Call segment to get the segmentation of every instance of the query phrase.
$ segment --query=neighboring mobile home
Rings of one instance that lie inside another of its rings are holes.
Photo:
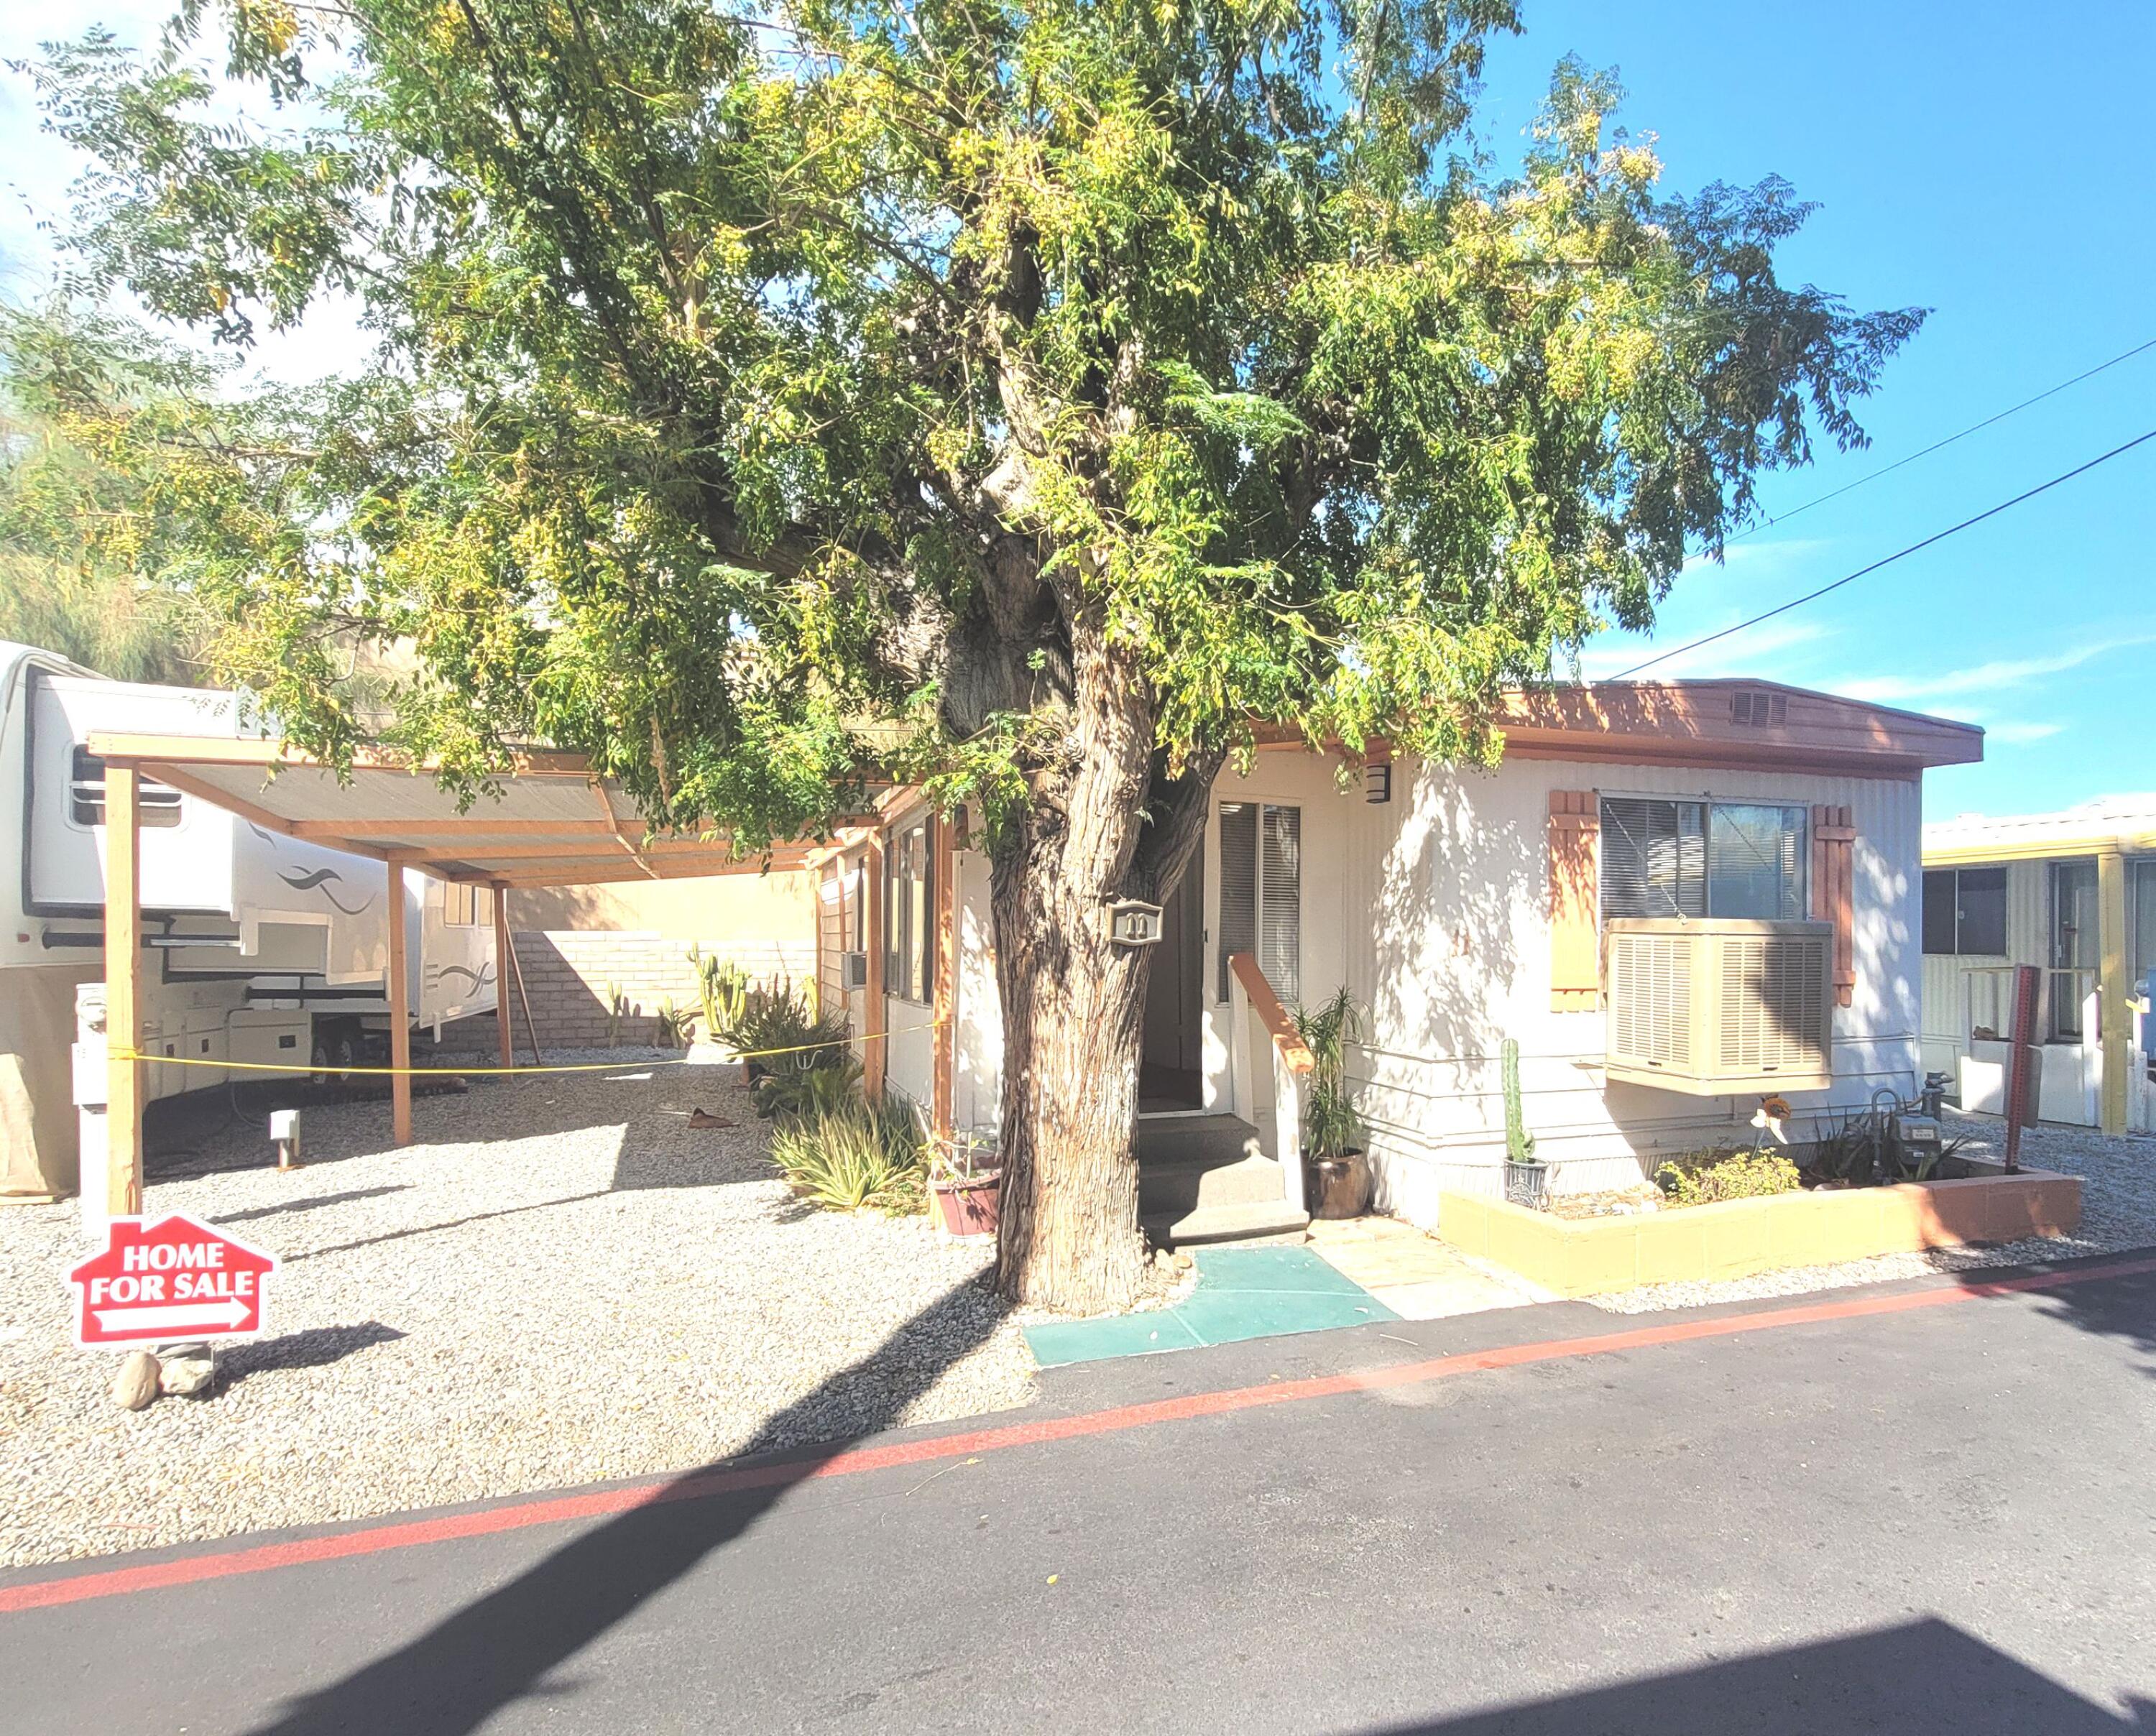
[[[1920,1087],[1918,858],[1923,770],[1981,758],[1981,731],[1969,726],[1768,683],[1707,681],[1559,689],[1517,697],[1504,716],[1505,761],[1491,772],[1262,746],[1248,771],[1219,777],[1201,857],[1163,914],[1143,1038],[1140,1153],[1148,1221],[1185,1237],[1300,1220],[1295,1082],[1273,1059],[1245,955],[1281,1001],[1317,1003],[1343,983],[1369,1015],[1369,1041],[1351,1059],[1383,1208],[1428,1225],[1441,1189],[1497,1191],[1504,1153],[1500,1045],[1519,1042],[1527,1124],[1560,1191],[1636,1184],[1666,1153],[1747,1142],[1763,1095],[1788,1095],[1799,1139],[1822,1110],[1862,1106],[1882,1086],[1908,1098]],[[819,966],[826,1003],[848,1006],[872,1079],[880,1072],[959,1138],[996,1139],[1001,1047],[985,858],[916,797],[895,793],[875,830],[847,835],[820,863]]]
[[[2151,1130],[2144,1022],[2133,1014],[2156,963],[2156,794],[2112,796],[2060,812],[1995,818],[1969,814],[1923,829],[1923,1034],[1925,1065],[1955,1077],[1964,1107],[1995,1112],[2001,1109],[2014,966],[2030,964],[2042,970],[2035,1039],[2041,1044],[2038,1110],[2041,1119],[2118,1132]]]

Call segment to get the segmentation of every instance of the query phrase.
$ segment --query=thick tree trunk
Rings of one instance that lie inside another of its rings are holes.
[[[1151,698],[1123,658],[1098,647],[1081,647],[1074,660],[1070,733],[1027,814],[995,856],[991,890],[1004,1037],[1001,1153],[1004,1176],[998,1287],[1012,1299],[1083,1314],[1118,1309],[1134,1298],[1142,1266],[1134,1139],[1143,1016],[1152,949],[1114,945],[1110,938],[1110,900],[1127,896],[1156,900],[1173,886],[1198,838],[1214,761],[1163,788],[1155,778]]]

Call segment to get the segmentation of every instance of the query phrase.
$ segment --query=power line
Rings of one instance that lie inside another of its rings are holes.
[[[1727,628],[1660,653],[1609,679],[1620,682],[1656,665],[1745,630],[1804,605],[2016,506],[2156,438],[2156,428],[2052,479],[1804,595]]]
[[[1879,469],[1746,529],[1726,540],[1733,542],[1778,525],[1938,451],[2150,350],[2156,349],[2156,337],[2152,337],[2112,358]]]

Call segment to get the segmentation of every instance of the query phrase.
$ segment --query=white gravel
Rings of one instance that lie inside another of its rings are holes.
[[[1030,1397],[1032,1363],[1015,1325],[980,1281],[988,1253],[939,1239],[926,1220],[814,1211],[795,1199],[763,1159],[767,1135],[742,1089],[704,1070],[626,1064],[600,1073],[474,1084],[467,1095],[420,1098],[413,1147],[388,1150],[387,1104],[341,1104],[305,1109],[306,1168],[275,1174],[260,1117],[214,1132],[192,1156],[151,1167],[147,1211],[182,1210],[227,1227],[284,1262],[266,1296],[273,1337],[224,1350],[217,1395],[122,1412],[107,1395],[119,1355],[73,1348],[65,1269],[85,1253],[76,1205],[0,1207],[0,1564],[20,1565],[698,1466],[716,1458],[1011,1407]],[[691,1131],[685,1117],[699,1104],[737,1125]]]
[[[2083,1181],[2082,1222],[2076,1235],[2065,1238],[2031,1238],[2010,1244],[1887,1255],[1835,1265],[1790,1268],[1741,1280],[1654,1286],[1584,1298],[1613,1313],[1632,1314],[1784,1295],[1985,1267],[2020,1264],[2156,1246],[2156,1137],[2107,1136],[2090,1129],[2046,1124],[2025,1130],[2019,1155],[2025,1166],[2079,1175]],[[1948,1109],[1947,1134],[1967,1139],[1963,1150],[1970,1156],[2003,1156],[2005,1129],[1997,1117],[1961,1114]]]

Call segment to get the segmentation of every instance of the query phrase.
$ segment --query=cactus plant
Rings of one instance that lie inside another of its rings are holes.
[[[1528,1165],[1542,1161],[1535,1156],[1536,1140],[1526,1129],[1519,1075],[1519,1051],[1517,1039],[1505,1038],[1501,1044],[1501,1069],[1506,1125],[1507,1160],[1516,1164]]]

